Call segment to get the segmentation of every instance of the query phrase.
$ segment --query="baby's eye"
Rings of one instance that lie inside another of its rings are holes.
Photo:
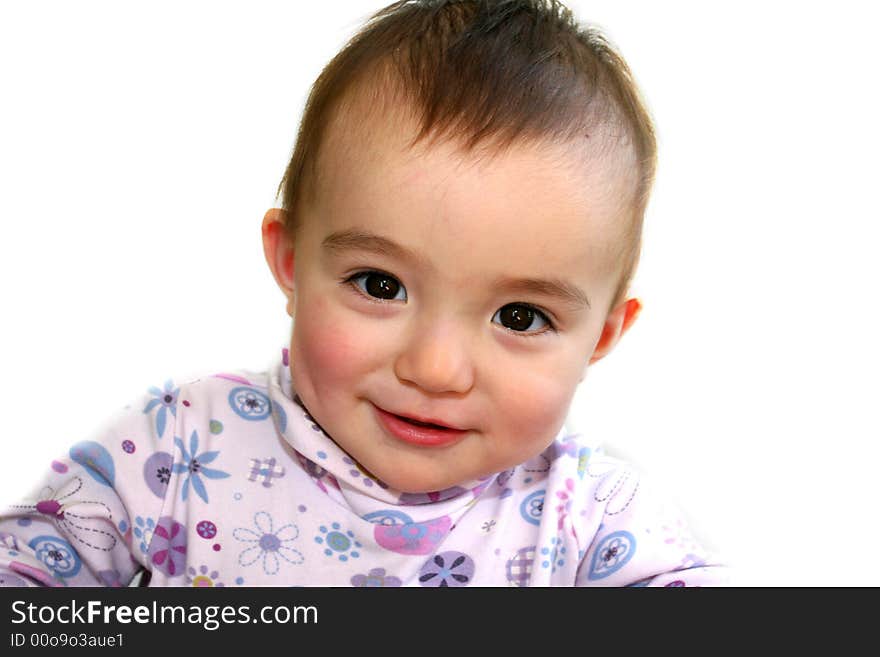
[[[514,331],[535,335],[546,332],[540,324],[536,327],[533,325],[535,321],[541,322],[552,330],[552,325],[544,313],[531,306],[523,304],[508,304],[497,311],[492,319],[499,318],[502,325]]]
[[[352,283],[359,289],[369,296],[384,300],[393,300],[398,299],[406,301],[407,297],[405,289],[393,276],[375,271],[366,271],[351,276],[347,281]],[[400,298],[398,294],[404,295]]]

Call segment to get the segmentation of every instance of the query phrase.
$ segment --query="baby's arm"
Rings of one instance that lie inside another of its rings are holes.
[[[600,527],[585,552],[579,568],[576,583],[581,586],[721,586],[730,584],[730,572],[691,535],[684,514],[655,487],[631,470],[624,469],[613,472],[597,486],[594,494],[605,503]]]
[[[0,507],[0,586],[127,586],[138,572],[151,569],[151,560],[162,556],[150,553],[151,541],[163,508],[168,483],[171,478],[176,415],[176,391],[153,388],[103,425],[93,438],[74,444],[63,457],[52,463],[43,479],[24,500]]]

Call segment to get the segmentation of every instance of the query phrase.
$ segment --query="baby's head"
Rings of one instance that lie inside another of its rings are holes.
[[[582,28],[558,2],[433,1],[398,2],[380,12],[325,68],[311,91],[292,158],[281,184],[282,208],[268,211],[262,226],[266,257],[295,320],[290,345],[292,385],[313,417],[363,468],[398,491],[425,493],[468,483],[523,462],[545,449],[560,429],[586,366],[607,354],[638,315],[639,302],[625,296],[639,255],[642,220],[654,174],[656,148],[651,122],[625,64],[595,30]],[[396,416],[401,415],[458,429],[427,431]]]

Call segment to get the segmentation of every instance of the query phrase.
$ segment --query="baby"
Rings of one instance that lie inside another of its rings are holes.
[[[637,319],[641,303],[626,296],[640,251],[640,234],[657,155],[652,125],[626,64],[596,30],[584,28],[557,2],[423,1],[394,3],[376,14],[319,75],[308,100],[293,154],[281,185],[282,207],[268,210],[261,224],[265,257],[294,321],[289,346],[269,371],[224,373],[153,388],[55,463],[29,500],[6,507],[0,520],[0,584],[13,585],[259,586],[264,585],[399,586],[682,586],[721,584],[727,575],[688,534],[681,516],[623,463],[602,454],[590,437],[567,433],[564,423],[572,398],[589,365],[608,354]]]

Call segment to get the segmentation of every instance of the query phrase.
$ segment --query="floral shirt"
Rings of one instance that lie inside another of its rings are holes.
[[[719,585],[727,582],[727,574],[689,534],[682,516],[630,468],[589,445],[583,436],[562,431],[543,453],[513,469],[440,491],[420,494],[402,493],[371,477],[320,428],[293,392],[285,349],[281,360],[267,372],[218,373],[178,385],[169,379],[162,388],[153,387],[110,420],[92,438],[73,445],[64,457],[54,461],[29,499],[0,508],[0,586],[126,586],[139,575],[151,586],[645,586]]]

